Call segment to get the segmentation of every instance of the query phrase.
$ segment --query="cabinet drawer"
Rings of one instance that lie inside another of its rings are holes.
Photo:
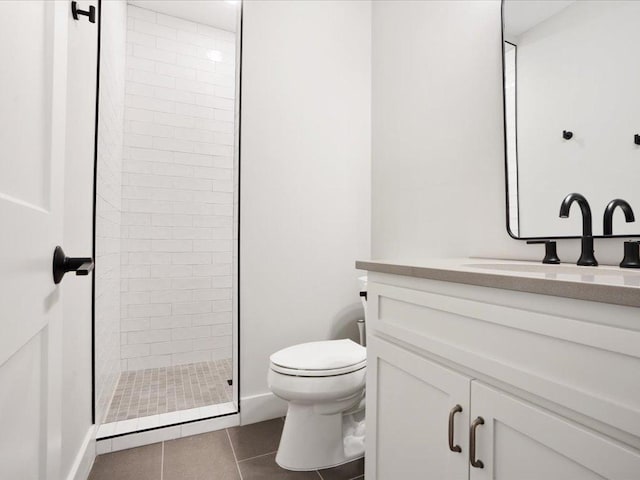
[[[557,316],[528,309],[496,304],[475,299],[471,300],[446,294],[370,282],[369,287],[368,327],[370,334],[393,337],[473,371],[521,389],[636,436],[640,436],[640,332],[565,316]],[[553,301],[547,296],[528,294],[542,302]]]

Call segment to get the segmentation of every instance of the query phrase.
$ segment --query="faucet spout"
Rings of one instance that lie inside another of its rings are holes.
[[[559,216],[562,218],[568,218],[571,205],[575,202],[579,205],[582,215],[582,225],[583,229],[581,243],[582,248],[580,257],[576,265],[591,266],[597,266],[598,264],[594,254],[594,249],[592,225],[592,216],[590,207],[588,202],[584,196],[578,193],[569,193],[563,200],[561,204]]]
[[[603,219],[603,235],[609,236],[613,234],[612,229],[613,215],[616,208],[620,207],[625,215],[625,219],[627,223],[634,222],[635,218],[633,211],[629,203],[622,199],[614,199],[606,206]]]
[[[579,205],[582,214],[583,232],[583,236],[592,236],[592,213],[588,202],[584,196],[578,193],[569,193],[561,203],[559,216],[562,218],[568,218],[571,205],[575,202]]]

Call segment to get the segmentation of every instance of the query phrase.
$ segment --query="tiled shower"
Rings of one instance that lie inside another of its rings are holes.
[[[175,2],[131,1],[103,2],[96,216],[96,409],[97,423],[120,423],[129,431],[153,417],[189,410],[192,416],[209,416],[234,410],[233,371],[237,254],[237,228],[236,83],[237,47],[235,26],[205,24],[155,9],[158,4]],[[237,8],[229,2],[212,2],[228,8]],[[179,418],[175,413],[166,420],[172,422]]]

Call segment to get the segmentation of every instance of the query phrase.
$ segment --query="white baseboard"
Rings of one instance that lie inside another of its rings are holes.
[[[241,397],[240,404],[240,425],[246,425],[284,416],[287,411],[287,403],[270,392],[246,397]]]
[[[87,432],[86,435],[67,476],[67,480],[86,480],[88,477],[96,456],[96,430],[95,425],[92,425]]]

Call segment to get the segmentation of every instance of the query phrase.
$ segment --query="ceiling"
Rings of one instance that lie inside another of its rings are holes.
[[[505,33],[508,38],[514,38],[519,36],[528,30],[551,17],[575,2],[575,0],[512,0],[504,2],[504,11]]]
[[[172,16],[204,24],[225,30],[235,32],[237,28],[238,18],[238,14],[240,7],[240,1],[224,0],[128,0],[130,4]]]

